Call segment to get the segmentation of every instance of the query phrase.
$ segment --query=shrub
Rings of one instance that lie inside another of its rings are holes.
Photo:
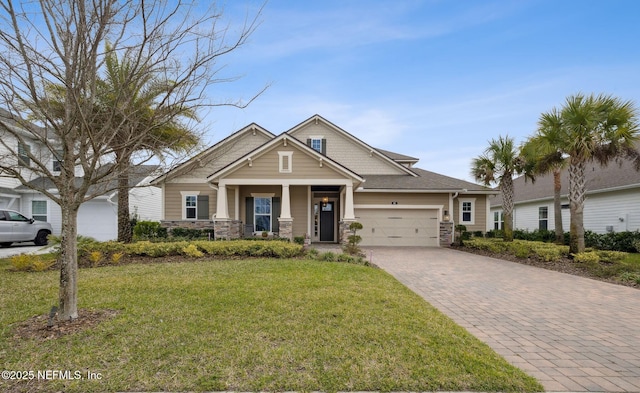
[[[204,256],[204,253],[198,249],[198,247],[194,244],[190,244],[187,246],[182,248],[181,251],[182,254],[187,256],[194,257],[200,257]]]
[[[357,235],[357,231],[363,228],[362,224],[358,222],[352,222],[349,227],[351,231],[351,235],[348,236],[348,243],[343,247],[343,251],[351,255],[360,255],[362,252],[359,246],[359,244],[362,240],[361,236]]]
[[[55,262],[54,260],[46,260],[41,257],[42,256],[30,254],[21,254],[10,257],[11,264],[15,270],[20,271],[28,271],[39,272],[47,270],[53,266]]]
[[[596,253],[600,258],[601,263],[602,262],[613,263],[619,262],[625,259],[627,254],[628,253],[617,251],[597,250]]]
[[[637,284],[640,284],[640,274],[631,272],[624,272],[619,275],[620,280],[627,281]]]
[[[319,255],[319,260],[328,262],[332,262],[336,261],[336,254],[335,254],[332,252],[325,252]]]
[[[294,238],[294,243],[301,245],[303,245],[305,240],[304,236],[297,236],[295,237]]]
[[[138,240],[147,240],[161,238],[163,239],[167,237],[167,229],[162,227],[159,222],[151,221],[138,221],[135,225],[133,229],[134,238]]]
[[[483,232],[481,231],[474,231],[473,233],[473,237],[480,238],[484,237]]]
[[[528,258],[532,253],[530,248],[524,243],[519,242],[517,243],[511,243],[509,246],[509,250],[512,254],[518,258]]]
[[[95,267],[99,265],[103,258],[103,253],[100,251],[90,251],[88,257],[91,262],[93,267]]]
[[[124,252],[116,252],[111,255],[111,263],[115,265],[119,264],[124,255]]]
[[[575,262],[589,264],[596,264],[600,262],[600,256],[595,252],[593,251],[589,251],[591,252],[585,252],[573,254],[573,258]]]
[[[214,232],[213,229],[203,229],[181,228],[172,228],[171,231],[171,236],[175,238],[184,239],[213,239]]]

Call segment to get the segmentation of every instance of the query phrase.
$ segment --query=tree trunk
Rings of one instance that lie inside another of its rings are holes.
[[[569,168],[569,192],[570,214],[570,253],[574,254],[585,251],[583,214],[585,197],[585,179],[584,175],[586,165],[584,161],[572,158]]]
[[[123,169],[118,178],[118,242],[131,243],[132,241],[132,234],[131,221],[129,207],[129,169],[130,155],[124,155],[117,160],[123,165]]]
[[[74,204],[64,204],[61,206],[62,214],[62,229],[59,262],[60,262],[60,267],[59,314],[59,320],[70,320],[78,318],[77,303],[77,272],[78,268],[77,253],[77,215],[79,207]]]
[[[502,204],[504,215],[504,241],[510,242],[513,241],[513,205],[514,193],[513,180],[509,174],[504,174],[500,186],[501,190],[503,199],[503,204]]]
[[[561,173],[560,169],[554,169],[553,173],[554,181],[554,209],[555,239],[555,243],[560,245],[564,244],[564,233],[562,219],[561,189]]]

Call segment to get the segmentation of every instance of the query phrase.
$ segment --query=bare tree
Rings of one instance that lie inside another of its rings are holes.
[[[131,161],[138,165],[147,162],[153,155],[147,148],[153,127],[180,121],[186,111],[195,112],[203,106],[229,105],[244,107],[260,93],[247,102],[233,101],[213,102],[206,97],[207,88],[214,84],[233,81],[237,78],[221,76],[220,58],[243,46],[256,28],[261,10],[235,29],[223,22],[223,14],[214,4],[204,9],[190,2],[157,0],[144,1],[100,0],[42,0],[22,3],[2,0],[0,6],[0,105],[8,112],[0,116],[0,146],[6,153],[0,161],[0,172],[47,196],[61,207],[62,219],[60,270],[59,319],[77,319],[77,214],[81,204],[116,188],[113,181],[129,169],[129,164],[115,160],[116,150],[137,151]],[[148,79],[149,73],[172,82],[154,103],[155,121],[138,122],[131,97],[125,94],[115,94],[110,106],[101,106],[99,80],[105,69],[107,43],[114,52],[133,60],[128,78],[134,83]],[[50,164],[55,158],[59,163],[59,172],[54,172]],[[30,145],[43,147],[31,150],[23,148]],[[197,127],[192,121],[184,127]],[[110,163],[108,171],[104,169],[104,163]],[[126,133],[123,129],[136,131]]]

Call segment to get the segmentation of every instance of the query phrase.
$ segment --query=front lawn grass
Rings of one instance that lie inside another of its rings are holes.
[[[16,339],[13,335],[15,325],[33,316],[46,313],[58,297],[58,272],[29,273],[8,271],[6,262],[0,265],[0,358],[4,370],[64,370],[100,373],[102,380],[0,381],[0,390],[85,392],[100,391],[198,391],[224,390],[245,391],[488,391],[523,392],[542,391],[542,386],[506,361],[382,270],[356,265],[300,260],[255,259],[114,266],[79,270],[79,308],[96,310],[111,309],[120,310],[117,316],[85,331],[51,340]]]

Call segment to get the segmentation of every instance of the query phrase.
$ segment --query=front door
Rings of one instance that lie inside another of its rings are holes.
[[[334,202],[327,202],[320,205],[320,241],[334,242],[334,224],[335,223],[334,216]]]

